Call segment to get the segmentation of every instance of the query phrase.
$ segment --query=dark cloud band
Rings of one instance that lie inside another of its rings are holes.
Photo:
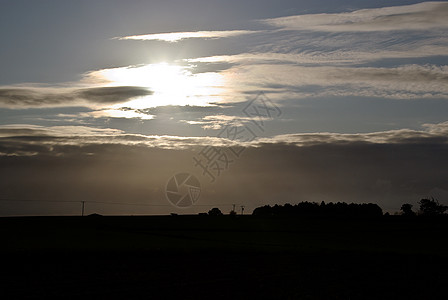
[[[42,89],[20,88],[6,88],[0,89],[0,105],[3,106],[15,108],[38,107],[65,106],[97,104],[115,104],[125,102],[133,98],[151,95],[153,92],[144,87],[132,86],[116,86],[114,87],[98,87],[94,88],[78,89],[62,92],[49,92]]]

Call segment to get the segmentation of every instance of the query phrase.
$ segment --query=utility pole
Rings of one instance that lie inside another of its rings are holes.
[[[84,216],[84,215],[85,201],[81,201],[82,203],[82,216]]]

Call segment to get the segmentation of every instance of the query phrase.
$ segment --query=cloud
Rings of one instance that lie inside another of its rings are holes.
[[[99,128],[84,126],[54,126],[48,127],[36,125],[26,124],[12,124],[8,125],[0,125],[0,137],[8,137],[31,136],[41,136],[68,137],[105,136],[112,136],[124,133],[122,130],[106,128]]]
[[[378,144],[413,144],[420,145],[432,143],[439,144],[448,144],[448,122],[437,124],[425,124],[422,126],[428,130],[416,130],[402,129],[379,132],[352,134],[330,133],[313,133],[291,134],[278,135],[272,138],[263,138],[257,140],[257,144],[287,144],[299,146],[310,146],[324,144],[331,144],[340,145],[353,143]]]
[[[204,129],[209,129],[218,130],[222,129],[227,126],[244,126],[253,123],[254,119],[250,117],[239,116],[219,114],[217,115],[211,115],[203,116],[202,118],[194,120],[180,120],[180,122],[185,123],[192,125],[200,125]],[[268,117],[257,116],[257,122],[263,121],[267,121],[272,120]]]
[[[110,87],[98,87],[78,89],[56,88],[0,88],[0,105],[4,107],[13,108],[40,107],[69,106],[87,106],[108,105],[126,102],[134,98],[146,96],[153,93],[146,88],[135,86],[114,86]]]
[[[87,101],[100,104],[111,104],[122,103],[134,98],[146,96],[154,94],[153,92],[144,87],[130,86],[115,86],[111,87],[103,87],[91,88],[83,89],[75,91],[76,96]]]
[[[106,109],[93,111],[80,114],[81,117],[107,118],[113,118],[132,119],[149,120],[154,119],[155,116],[144,113],[141,113],[136,110],[132,109],[126,109],[120,108],[122,109]]]
[[[358,32],[381,31],[408,30],[421,30],[440,29],[448,27],[448,21],[446,17],[448,10],[448,2],[424,2],[418,4],[402,6],[358,10],[351,12],[331,14],[316,14],[293,16],[263,20],[262,23],[268,24],[286,30],[305,30],[335,32]]]
[[[443,32],[448,26],[446,15],[448,10],[448,2],[426,2],[413,5],[367,9],[335,14],[322,14],[304,15],[262,20],[261,24],[270,24],[277,28],[260,31],[248,38],[246,46],[239,54],[219,55],[186,59],[186,63],[197,64],[199,68],[225,65],[226,68],[216,70],[225,77],[227,91],[233,96],[223,97],[222,102],[231,101],[235,94],[249,94],[255,91],[264,91],[274,100],[315,98],[320,97],[370,97],[392,99],[415,99],[448,98],[447,69],[444,63],[448,47],[448,40]]]
[[[241,146],[246,147],[261,147],[268,144],[286,144],[301,147],[308,147],[323,144],[332,144],[336,145],[357,143],[372,144],[411,144],[422,145],[430,143],[448,144],[448,122],[434,124],[424,124],[422,130],[403,129],[368,133],[347,134],[323,132],[319,133],[304,133],[279,135],[272,137],[260,137],[250,142],[243,142],[215,137],[189,137],[158,135],[129,134],[122,130],[106,128],[96,128],[85,126],[53,126],[49,127],[21,124],[0,126],[0,140],[3,151],[0,151],[0,155],[14,156],[30,153],[35,156],[35,152],[25,151],[29,145],[34,149],[38,144],[42,149],[42,154],[57,155],[53,150],[57,146],[72,145],[70,146],[84,147],[97,144],[138,145],[142,147],[169,149],[195,149],[206,146],[223,147]],[[231,116],[211,116],[205,119],[204,124],[211,125],[215,124],[223,126],[233,122],[241,122],[242,121]],[[218,121],[222,119],[226,122],[223,124]],[[242,126],[239,123],[234,126]]]
[[[213,39],[231,37],[247,34],[253,33],[252,31],[246,30],[230,30],[226,31],[206,31],[184,32],[160,33],[141,35],[136,35],[117,38],[123,40],[146,40],[144,41],[152,40],[156,40],[170,42],[177,42],[184,39],[198,38],[207,39]]]
[[[53,93],[43,92],[39,90],[11,88],[2,88],[0,91],[0,105],[7,107],[15,107],[38,106],[57,106],[67,102],[69,103],[74,101],[75,99],[72,95],[66,94],[59,94]]]
[[[201,69],[208,66],[208,70],[226,70],[237,64],[297,64],[305,66],[310,65],[355,65],[364,64],[386,59],[398,59],[421,58],[436,56],[445,56],[448,51],[448,42],[444,41],[445,45],[423,45],[429,41],[426,41],[421,45],[414,41],[411,49],[409,49],[410,45],[397,45],[384,49],[355,49],[338,49],[334,50],[324,49],[307,50],[301,51],[296,47],[293,53],[259,52],[247,53],[232,55],[224,55],[186,59],[185,61],[191,63],[200,63],[205,65],[198,65]],[[286,46],[282,49],[281,44],[276,44],[277,51],[287,50],[287,46],[292,49],[295,48],[285,40],[282,44]],[[263,48],[267,51],[273,50],[267,42]],[[225,68],[218,69],[223,63],[227,64]],[[213,69],[214,65],[219,67],[217,69]]]
[[[142,147],[168,149],[191,149],[203,146],[211,145],[219,147],[230,146],[234,146],[238,144],[237,142],[214,137],[184,137],[180,136],[129,134],[121,130],[108,128],[97,128],[85,126],[52,126],[48,127],[22,124],[23,125],[6,125],[0,126],[0,156],[25,156],[44,155],[57,156],[63,154],[58,149],[68,146],[72,147],[83,148],[94,145],[109,144],[127,146],[137,145]]]

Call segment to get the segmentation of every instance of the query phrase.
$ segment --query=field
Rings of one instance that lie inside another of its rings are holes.
[[[371,219],[315,218],[284,218],[247,216],[229,217],[191,216],[97,217],[24,217],[0,219],[2,267],[0,295],[2,299],[28,298],[33,299],[63,298],[74,299],[90,298],[111,299],[305,299],[446,299],[448,276],[448,223],[446,218],[437,219],[388,217]]]

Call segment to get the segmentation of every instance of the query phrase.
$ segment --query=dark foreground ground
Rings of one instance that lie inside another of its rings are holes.
[[[446,219],[406,219],[395,217],[365,220],[347,219],[298,218],[218,217],[196,216],[163,217],[50,217],[0,218],[1,246],[0,299],[220,299],[448,299],[448,223]]]

